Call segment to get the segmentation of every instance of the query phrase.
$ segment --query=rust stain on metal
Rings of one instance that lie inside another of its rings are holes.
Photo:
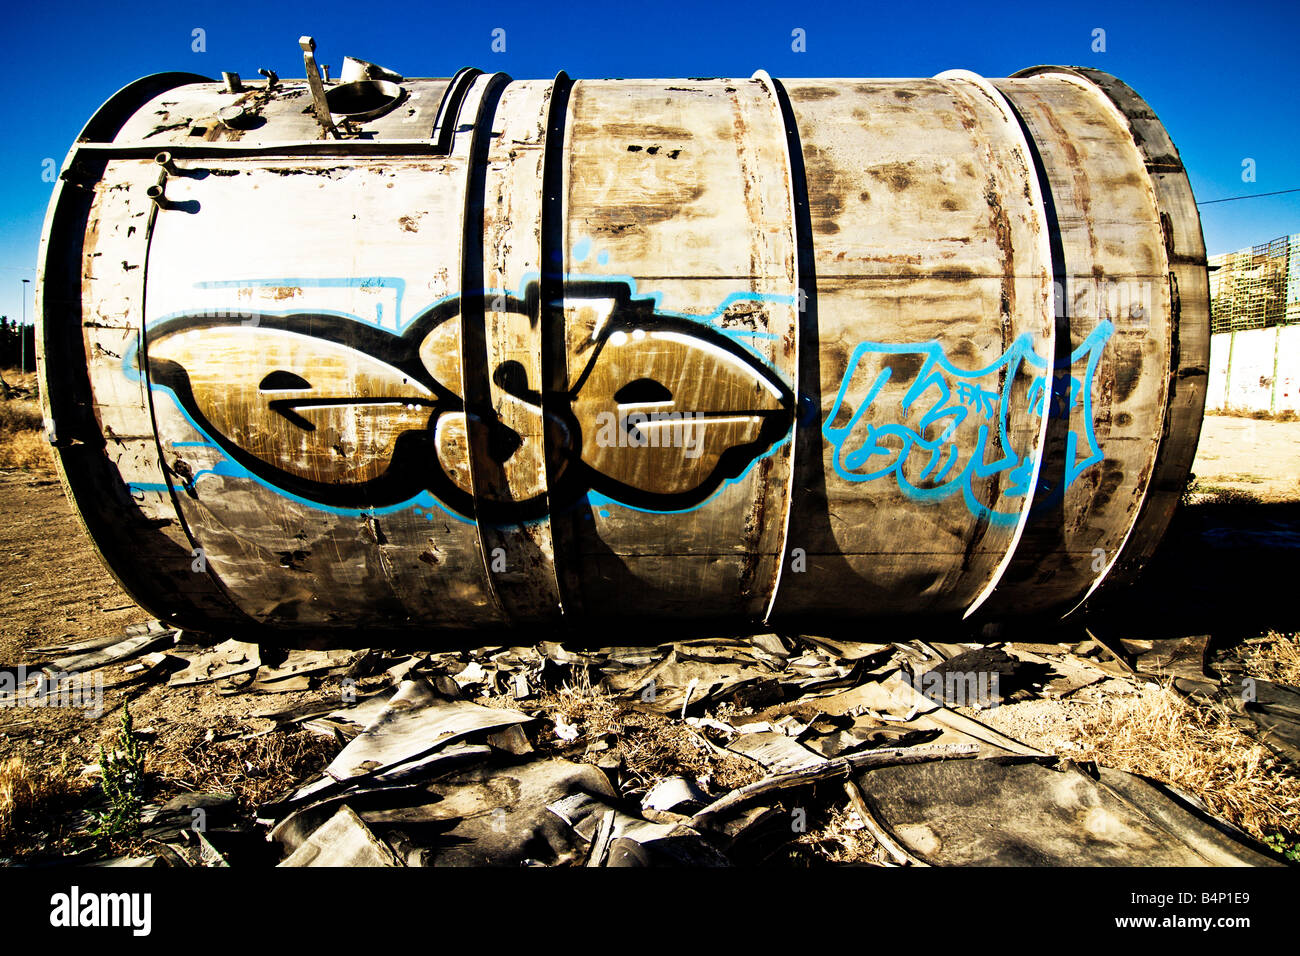
[[[866,171],[876,181],[883,183],[896,192],[901,192],[911,187],[914,183],[913,172],[910,163],[889,163],[884,165],[873,167]]]

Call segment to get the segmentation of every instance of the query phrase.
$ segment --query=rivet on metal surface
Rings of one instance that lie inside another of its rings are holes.
[[[278,76],[274,70],[258,68],[259,74],[267,78],[267,82],[266,89],[269,90],[276,86],[279,80]]]
[[[244,90],[240,76],[237,72],[231,72],[223,71],[222,76],[227,92],[238,94]]]

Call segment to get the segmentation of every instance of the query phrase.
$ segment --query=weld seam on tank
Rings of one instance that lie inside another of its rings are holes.
[[[1175,248],[1187,222],[1183,216],[1175,219],[1165,210],[1175,211],[1181,198],[1195,210],[1194,199],[1184,165],[1163,125],[1156,121],[1155,132],[1165,138],[1178,166],[1174,169],[1163,168],[1153,155],[1150,141],[1138,137],[1132,119],[1128,119],[1130,132],[1143,157],[1147,176],[1161,212],[1162,224],[1169,223],[1162,248],[1165,254],[1170,309],[1169,370],[1166,398],[1166,413],[1161,435],[1161,448],[1154,462],[1148,491],[1130,533],[1138,533],[1143,546],[1138,551],[1149,554],[1163,537],[1182,488],[1179,480],[1176,489],[1164,488],[1171,476],[1178,478],[1189,473],[1198,443],[1189,440],[1190,428],[1175,428],[1176,421],[1200,423],[1204,414],[1206,368],[1209,360],[1208,324],[1203,326],[1203,348],[1198,356],[1202,382],[1198,396],[1195,385],[1181,376],[1187,369],[1183,355],[1185,335],[1194,346],[1197,326],[1184,321],[1177,277],[1180,273],[1193,280],[1199,273],[1208,289],[1203,236],[1198,215],[1195,235],[1185,236],[1195,242],[1192,251]],[[1085,68],[1081,71],[1120,109],[1113,89],[1130,97],[1154,119],[1154,114],[1142,98],[1118,78]],[[1155,507],[1152,490],[1163,499],[1164,516],[1147,517],[1148,500]],[[1189,403],[1178,399],[1179,383],[1193,390]],[[1164,178],[1173,172],[1177,178],[1173,183]],[[1177,441],[1183,448],[1169,449]]]
[[[166,453],[162,444],[156,408],[153,404],[153,390],[145,382],[144,387],[144,402],[147,406],[164,483],[168,489],[177,526],[190,544],[190,554],[200,559],[200,571],[194,571],[194,564],[190,563],[190,574],[200,574],[212,582],[213,589],[228,601],[235,611],[251,623],[253,619],[236,599],[207,558],[207,553],[187,521],[173,481],[174,470],[166,461]],[[160,212],[169,211],[170,207],[156,201],[149,209],[144,232],[144,253],[139,273],[139,292],[140,312],[138,324],[139,364],[141,374],[148,377],[148,336],[143,332],[148,314],[149,265],[152,259],[153,236]],[[169,152],[163,152],[152,158],[162,169],[159,183],[165,182],[169,174],[179,173]]]
[[[1163,452],[1163,434],[1167,431],[1170,407],[1167,394],[1162,414],[1162,437],[1157,439],[1156,446],[1151,456],[1151,473],[1142,489],[1138,506],[1121,542],[1077,602],[1061,614],[1062,619],[1077,612],[1097,590],[1130,550],[1134,532],[1142,522],[1152,482]],[[1144,149],[1134,134],[1131,119],[1105,88],[1081,71],[1068,68],[1055,68],[1039,72],[1041,68],[1032,68],[1014,75],[1053,75],[1086,89],[1089,95],[1117,118],[1122,128],[1128,130],[1134,148],[1146,159]],[[1163,215],[1161,197],[1147,170],[1146,177],[1153,205],[1158,215]],[[1170,316],[1172,341],[1176,320],[1171,309]],[[1161,243],[1162,254],[1168,267],[1167,249]],[[1172,374],[1174,370],[1172,360],[1169,368]],[[1138,554],[1136,560],[1142,560],[1142,555]]]
[[[173,477],[176,473],[167,462],[157,418],[153,390],[145,383],[142,389],[154,435],[154,443],[163,480],[166,486],[178,526],[190,546],[191,554],[200,559],[200,570],[196,571],[191,563],[190,574],[201,574],[211,581],[214,589],[230,601],[231,605],[242,612],[242,608],[217,574],[212,564],[206,560],[206,553],[182,511]],[[148,376],[148,337],[144,334],[147,312],[148,279],[154,233],[159,213],[172,209],[172,204],[160,202],[151,192],[149,196],[155,200],[149,207],[144,230],[142,259],[138,281],[139,318],[137,323],[138,363],[143,375]],[[170,153],[159,153],[154,160],[161,169],[158,188],[166,181],[170,170],[177,170]]]
[[[1134,533],[1148,517],[1151,490],[1156,479],[1156,474],[1167,447],[1165,440],[1172,416],[1171,395],[1166,391],[1162,417],[1163,425],[1151,461],[1151,471],[1143,488],[1137,509],[1122,542],[1097,575],[1079,601],[1062,614],[1063,618],[1074,614],[1089,600],[1102,584],[1131,552],[1133,561],[1141,562],[1145,556],[1139,540],[1135,542]],[[1085,76],[1079,77],[1089,84],[1094,96],[1102,100],[1122,117],[1125,127],[1132,133],[1131,120],[1104,88]],[[1171,297],[1169,313],[1170,321],[1170,343],[1164,354],[1170,354],[1170,347],[1177,338],[1178,318],[1174,311],[1174,304]],[[1162,198],[1147,169],[1147,178],[1156,210],[1163,216]],[[1161,250],[1167,271],[1170,266],[1167,246],[1162,243]],[[1176,379],[1176,363],[1170,355],[1169,378]],[[1147,157],[1141,143],[1133,136],[1134,146]]]
[[[440,154],[449,155],[452,150],[459,121],[459,117],[462,106],[471,89],[484,71],[472,67],[466,67],[457,71],[450,81],[438,109],[434,122],[433,139]]]
[[[1067,293],[1069,278],[1055,198],[1046,164],[1042,156],[1035,136],[1022,113],[1003,91],[994,86],[1020,129],[1036,176],[1042,207],[1044,232],[1049,248],[1049,260],[1053,285],[1051,304],[1053,319],[1053,347],[1049,352],[1054,367],[1069,366],[1072,342],[1071,327],[1074,307],[1071,296]],[[1038,494],[1048,449],[1057,445],[1051,441],[1051,423],[1055,419],[1059,434],[1059,445],[1063,447],[1069,427],[1068,417],[1047,415],[1048,408],[1055,407],[1063,383],[1054,378],[1050,396],[1044,404],[1046,427],[1041,438],[1040,453],[1031,484],[1032,494]],[[1037,555],[1026,553],[1024,535],[1021,535],[1004,571],[1016,562],[1032,560]]]
[[[501,109],[509,79],[503,74],[493,74],[480,105],[468,161],[462,276],[462,369],[466,370],[465,399],[470,416],[471,472],[476,496],[496,502],[517,500],[506,461],[493,452],[493,432],[523,442],[502,413],[511,407],[508,388],[497,382],[501,397],[494,391],[493,356],[508,345],[495,333],[518,308],[508,305],[510,278],[516,271],[516,256],[529,262],[531,249],[488,249],[489,222],[494,233],[510,220],[489,214],[506,195],[520,189],[513,164],[501,164],[499,139],[519,134],[514,125],[522,114],[525,125],[538,121],[537,112]],[[476,513],[481,548],[493,589],[508,621],[513,625],[545,623],[560,613],[562,602],[554,562],[545,558],[552,531],[545,463],[531,462],[542,474],[538,496],[547,504],[528,532],[523,524],[507,524],[505,529],[480,507]],[[523,368],[526,381],[531,379],[531,362],[541,358],[531,348],[540,345],[540,301],[526,300],[530,330],[537,330],[537,340],[530,334]],[[525,104],[531,104],[531,87],[516,87]],[[530,181],[526,193],[541,186]],[[496,202],[490,202],[489,187],[494,191]]]

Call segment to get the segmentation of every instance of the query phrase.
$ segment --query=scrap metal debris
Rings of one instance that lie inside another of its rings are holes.
[[[378,840],[356,813],[344,804],[325,824],[315,831],[281,863],[282,867],[332,866],[398,866],[396,854],[385,842]]]
[[[427,758],[446,744],[478,732],[497,730],[511,724],[529,722],[530,716],[510,710],[486,707],[467,701],[442,698],[426,679],[405,680],[373,722],[349,743],[324,772],[340,784],[367,775],[389,774],[420,758]]]
[[[1025,758],[996,758],[965,762],[949,761],[880,768],[858,775],[853,782],[855,806],[905,859],[927,865],[1080,866],[1264,866],[1283,865],[1243,834],[1226,833],[1195,808],[1175,797],[1169,790],[1134,775],[1102,767],[1090,773],[1072,763],[1053,768]]]
[[[62,648],[50,648],[44,649],[54,653],[64,653],[70,655],[56,658],[45,666],[46,673],[78,673],[133,659],[157,648],[172,643],[179,631],[165,627],[154,621],[145,625],[130,627],[122,638],[109,643],[94,641]]]
[[[1239,727],[1279,755],[1300,766],[1300,689],[1258,678],[1245,678],[1237,692],[1223,692],[1220,697],[1244,719],[1236,722]]]
[[[1076,644],[859,643],[821,635],[775,634],[679,641],[660,645],[570,649],[556,642],[429,652],[278,650],[233,640],[212,644],[154,623],[114,639],[37,649],[48,671],[120,667],[122,683],[167,683],[168,693],[261,695],[311,691],[315,696],[257,714],[271,726],[234,739],[293,733],[334,749],[323,770],[256,808],[256,826],[240,820],[233,793],[183,794],[146,812],[143,831],[151,865],[224,866],[247,862],[250,831],[279,866],[566,865],[596,866],[719,865],[760,862],[791,851],[814,819],[835,813],[875,839],[887,865],[1114,863],[1247,864],[1270,862],[1245,839],[1155,784],[1107,768],[1075,767],[980,721],[981,711],[1020,700],[1064,698],[1117,675],[1136,683],[1162,676],[1207,683],[1204,645],[1087,640]],[[1293,733],[1300,694],[1262,681],[1250,717],[1279,739]]]

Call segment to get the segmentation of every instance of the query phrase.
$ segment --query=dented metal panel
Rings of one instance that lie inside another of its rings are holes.
[[[669,618],[724,623],[911,615],[947,618],[1069,612],[1104,580],[1132,573],[1158,541],[1196,445],[1208,349],[1208,304],[1199,222],[1177,155],[1157,120],[1126,86],[1095,71],[1039,68],[1002,81],[954,70],[931,79],[836,80],[522,81],[465,70],[452,79],[406,79],[388,71],[319,86],[273,78],[238,89],[188,76],[128,87],[74,148],[50,213],[43,276],[44,392],[54,433],[79,435],[59,456],[66,484],[108,563],[147,608],[191,626],[242,621],[271,633],[328,628],[424,629]],[[134,555],[114,543],[135,522],[161,529]]]

